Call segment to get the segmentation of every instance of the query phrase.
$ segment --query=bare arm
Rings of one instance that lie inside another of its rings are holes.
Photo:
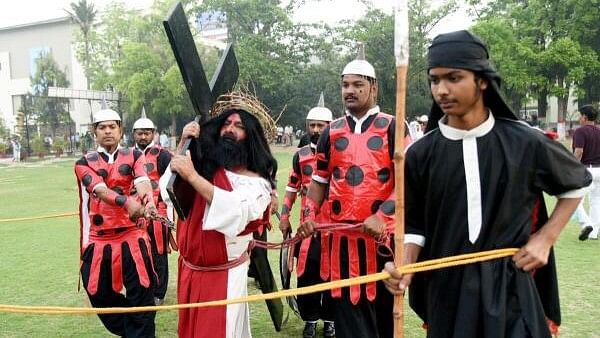
[[[318,182],[314,180],[313,179],[307,193],[307,198],[311,198],[316,203],[319,208],[322,204],[324,199],[327,186],[327,184],[323,184]]]
[[[583,152],[583,148],[575,148],[574,152],[574,156],[580,161],[581,161]]]
[[[177,155],[172,158],[171,163],[171,170],[176,172],[196,190],[209,204],[212,202],[214,193],[214,186],[208,181],[197,173],[194,167],[189,154],[183,155]]]
[[[513,260],[518,268],[528,271],[541,267],[547,264],[550,249],[557,240],[560,233],[564,228],[580,202],[582,198],[559,198],[555,208],[546,224],[538,231],[530,236],[529,241],[513,256]]]

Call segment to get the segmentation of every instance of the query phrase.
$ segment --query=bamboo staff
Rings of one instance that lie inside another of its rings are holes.
[[[396,198],[395,217],[396,221],[395,228],[395,265],[399,268],[403,263],[404,229],[404,164],[405,160],[404,156],[406,88],[406,79],[408,67],[409,55],[409,38],[408,5],[407,0],[397,0],[395,12],[395,26],[394,49],[396,68],[396,78],[397,82],[396,95],[396,107],[395,150],[394,156],[395,172],[395,190]],[[403,296],[394,296],[394,303],[393,313],[394,325],[394,338],[404,338],[404,321]]]

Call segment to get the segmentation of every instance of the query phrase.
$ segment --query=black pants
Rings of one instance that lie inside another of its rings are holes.
[[[127,244],[122,243],[122,262],[123,284],[126,290],[126,295],[112,291],[112,278],[111,261],[112,249],[108,246],[104,246],[97,291],[93,296],[88,292],[89,299],[93,307],[125,307],[148,306],[154,305],[153,295],[154,291],[155,278],[152,268],[150,259],[146,253],[146,247],[143,240],[139,238],[139,244],[142,252],[144,263],[152,283],[148,289],[140,284],[134,260]],[[102,314],[98,315],[104,326],[113,334],[124,337],[155,337],[155,312],[144,312],[142,313],[120,314]],[[90,273],[90,269],[93,257],[93,251],[94,243],[85,250],[82,259],[81,273],[84,286],[87,292]]]
[[[320,319],[328,321],[334,321],[334,316],[330,291],[323,291],[325,292],[314,293],[303,295],[297,295],[297,302],[301,318],[305,321],[316,321]],[[321,249],[320,236],[312,238],[308,251],[306,264],[304,272],[301,276],[297,277],[297,287],[303,287],[318,284],[323,282],[320,276],[320,259]],[[298,251],[300,243],[295,247]]]
[[[367,338],[389,338],[393,337],[393,296],[385,288],[382,282],[377,282],[376,298],[373,302],[369,301],[366,296],[365,286],[361,284],[361,297],[359,303],[355,305],[350,301],[349,288],[342,288],[342,298],[333,298],[333,305],[335,317],[336,338],[343,338],[347,337],[352,338],[356,337]],[[348,261],[348,253],[347,240],[343,237],[340,242],[340,261],[341,279],[349,278]],[[360,268],[360,275],[366,275],[366,260],[364,241],[358,241],[358,245]],[[392,257],[383,257],[377,254],[377,263],[378,271],[382,270],[385,262],[392,260]]]
[[[154,268],[158,278],[158,281],[154,293],[154,297],[161,299],[164,299],[167,291],[169,278],[168,259],[168,248],[169,244],[168,229],[160,223],[156,222],[152,222],[148,228],[151,246],[151,250],[153,258]],[[156,238],[155,240],[154,226],[163,226],[162,237],[163,248],[163,253],[159,255]]]

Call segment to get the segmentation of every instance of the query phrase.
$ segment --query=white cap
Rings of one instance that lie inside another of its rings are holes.
[[[417,120],[420,122],[428,122],[428,116],[426,115],[422,115],[419,117],[417,117]]]
[[[121,121],[121,118],[117,112],[111,109],[101,109],[94,114],[93,119],[93,124],[96,124],[100,122],[109,121]]]
[[[329,122],[333,120],[333,115],[331,111],[327,108],[323,107],[315,107],[311,109],[307,115],[306,120],[314,120],[325,121]]]
[[[333,115],[332,113],[329,109],[324,106],[324,97],[322,92],[321,92],[319,100],[317,107],[312,108],[308,113],[306,119],[307,120],[314,120],[331,122],[333,119]]]
[[[364,47],[362,43],[359,46],[358,54],[356,59],[348,63],[344,68],[342,72],[342,76],[347,75],[357,75],[366,76],[371,78],[376,79],[375,71],[373,66],[369,62],[365,60]]]
[[[134,124],[133,125],[133,130],[138,129],[156,129],[152,121],[146,117],[145,109],[146,108],[142,107],[142,111],[140,119],[136,120]]]

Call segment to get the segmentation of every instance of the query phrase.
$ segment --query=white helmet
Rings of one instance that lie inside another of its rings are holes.
[[[117,112],[111,109],[101,109],[94,114],[93,119],[93,124],[96,124],[100,122],[109,121],[121,121],[121,118]]]
[[[140,119],[136,120],[134,124],[133,125],[133,130],[138,129],[156,129],[152,121],[146,117],[145,109],[146,108],[142,107],[142,111]]]
[[[422,115],[419,117],[417,117],[417,120],[420,122],[428,122],[428,116],[426,115]]]
[[[361,43],[359,46],[358,54],[356,59],[348,63],[344,68],[342,72],[342,76],[347,75],[359,75],[366,76],[371,78],[376,79],[375,70],[373,66],[369,62],[365,60],[364,45]]]
[[[324,98],[323,93],[321,93],[319,101],[317,107],[312,108],[308,113],[306,117],[306,120],[314,120],[330,122],[333,120],[333,115],[332,113],[329,109],[324,106]]]

